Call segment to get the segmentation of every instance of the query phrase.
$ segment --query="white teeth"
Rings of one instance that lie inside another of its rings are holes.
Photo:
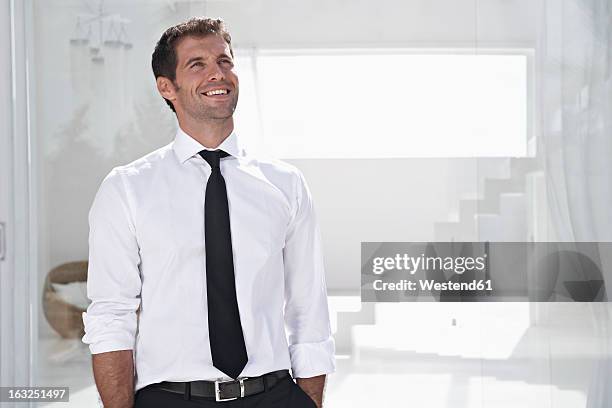
[[[218,90],[214,90],[206,92],[205,95],[209,96],[216,95],[224,95],[228,93],[228,90],[226,89],[216,89]]]

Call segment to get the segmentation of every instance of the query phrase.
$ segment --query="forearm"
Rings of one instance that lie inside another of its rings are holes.
[[[321,408],[322,406],[323,395],[326,375],[320,375],[315,377],[305,378],[297,378],[297,383],[311,398],[316,403],[317,407]]]
[[[132,350],[123,350],[119,351],[107,352],[93,355],[92,360],[94,376],[97,388],[105,408],[132,408],[134,404],[134,377],[133,354]]]

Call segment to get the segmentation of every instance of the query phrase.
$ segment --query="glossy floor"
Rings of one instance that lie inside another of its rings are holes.
[[[337,372],[329,376],[326,388],[325,405],[329,407],[352,407],[505,408],[589,408],[610,406],[607,388],[612,370],[609,328],[612,311],[607,303],[594,304],[566,303],[448,303],[360,304],[357,296],[331,296],[330,301],[332,325],[337,333],[348,329],[350,333],[350,344],[338,344],[338,348],[346,353],[337,355]],[[40,384],[70,386],[71,391],[69,407],[98,407],[98,399],[91,372],[91,362],[88,349],[78,342],[51,338],[40,341]],[[351,318],[361,314],[365,316],[360,319]],[[343,327],[345,320],[350,327]]]

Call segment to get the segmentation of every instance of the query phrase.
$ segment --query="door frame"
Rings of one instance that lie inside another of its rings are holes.
[[[0,358],[3,362],[0,374],[1,386],[24,386],[45,385],[36,383],[39,300],[37,269],[38,262],[37,235],[38,228],[36,215],[37,191],[36,180],[38,156],[32,136],[33,123],[33,74],[31,70],[33,66],[33,0],[0,0],[0,18],[5,28],[0,38],[2,54],[0,58],[0,82],[3,88],[11,91],[0,93],[0,129],[0,221],[5,225],[4,247],[6,251],[4,258],[0,263],[0,326]]]

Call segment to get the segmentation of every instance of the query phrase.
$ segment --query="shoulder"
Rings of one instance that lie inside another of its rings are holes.
[[[243,159],[250,165],[257,167],[265,176],[273,179],[291,183],[292,184],[303,182],[304,177],[301,171],[294,165],[277,158],[266,156],[248,156]]]
[[[102,182],[102,186],[109,184],[119,188],[124,188],[128,183],[132,183],[149,180],[158,170],[162,169],[172,160],[177,160],[173,154],[172,143],[171,143],[126,164],[119,165],[111,169]]]
[[[158,170],[163,168],[168,160],[175,159],[172,148],[172,144],[168,144],[129,163],[112,168],[105,176],[100,185],[95,199],[99,201],[112,198],[127,201],[134,190],[141,190],[151,184],[154,175],[158,173]]]
[[[135,177],[145,175],[150,172],[163,165],[169,160],[176,159],[173,155],[172,142],[129,163],[113,168],[109,176],[113,174],[118,176],[131,177]]]
[[[305,200],[310,201],[311,195],[306,180],[302,172],[299,168],[292,164],[274,157],[257,155],[259,156],[248,156],[241,159],[243,164],[252,169],[256,169],[266,181],[268,183],[274,186],[276,190],[281,192],[289,206],[294,214]]]

